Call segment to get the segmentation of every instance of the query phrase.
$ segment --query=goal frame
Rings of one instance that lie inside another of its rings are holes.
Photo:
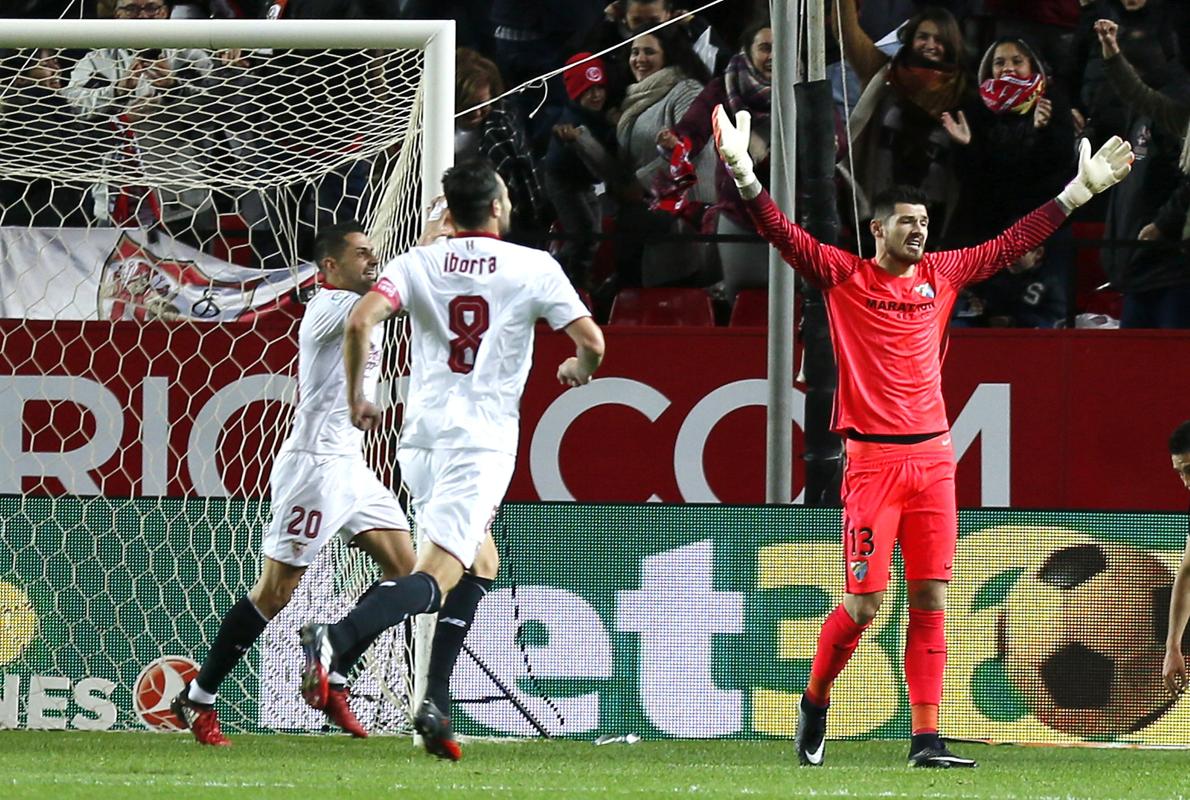
[[[426,209],[441,192],[441,176],[453,163],[455,24],[453,20],[147,20],[36,20],[12,19],[0,26],[0,47],[26,48],[43,47],[95,49],[117,45],[132,48],[191,48],[213,50],[233,48],[283,48],[306,49],[348,48],[415,49],[425,51],[425,95],[435,99],[423,107],[422,166],[422,207]]]
[[[407,49],[424,51],[423,96],[434,100],[422,104],[421,167],[421,209],[428,209],[442,191],[442,175],[454,163],[455,69],[456,30],[454,20],[77,20],[8,19],[0,28],[0,47],[23,48],[97,49],[114,47],[219,50],[234,48],[322,49]],[[416,624],[414,651],[414,681],[410,712],[415,711],[424,696],[434,621],[423,614]]]

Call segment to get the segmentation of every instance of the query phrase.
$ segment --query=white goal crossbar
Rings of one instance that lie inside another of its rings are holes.
[[[0,28],[0,47],[96,48],[118,46],[132,48],[191,48],[215,50],[234,48],[354,48],[417,49],[425,51],[426,96],[434,99],[423,108],[422,207],[426,207],[440,194],[442,173],[453,164],[455,21],[242,20],[35,20],[9,19]]]

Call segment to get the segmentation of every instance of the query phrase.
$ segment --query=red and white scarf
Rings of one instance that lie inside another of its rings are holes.
[[[1009,75],[999,78],[990,78],[980,83],[980,94],[985,106],[995,113],[999,114],[1011,112],[1023,115],[1032,111],[1040,97],[1044,95],[1046,84],[1044,77],[1040,72],[1028,78],[1020,78]]]

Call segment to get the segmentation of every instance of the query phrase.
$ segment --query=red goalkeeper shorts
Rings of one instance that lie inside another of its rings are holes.
[[[846,563],[846,592],[856,594],[879,592],[887,588],[894,545],[900,543],[907,580],[950,580],[957,537],[957,516],[955,494],[955,461],[949,433],[919,443],[906,445],[847,441],[847,463],[842,487],[843,513],[843,540]]]

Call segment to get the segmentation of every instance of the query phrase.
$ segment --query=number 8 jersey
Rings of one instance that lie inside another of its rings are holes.
[[[373,291],[383,294],[394,307],[405,310],[411,318],[411,373],[401,445],[430,449],[483,449],[515,454],[519,435],[519,403],[532,361],[535,323],[541,317],[556,331],[589,314],[558,264],[547,252],[506,242],[489,234],[469,233],[413,249],[386,264]]]

